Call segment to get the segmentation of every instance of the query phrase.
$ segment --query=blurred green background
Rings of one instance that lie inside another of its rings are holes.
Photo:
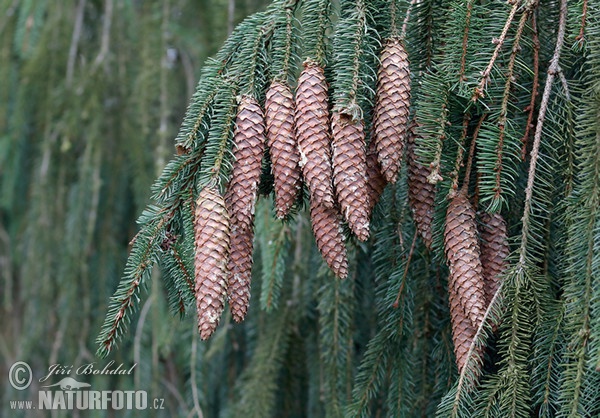
[[[108,301],[120,279],[128,251],[128,243],[136,231],[135,219],[149,201],[151,184],[174,152],[173,142],[190,96],[194,91],[203,61],[217,50],[233,27],[248,14],[265,7],[268,0],[0,0],[0,353],[1,416],[73,416],[73,412],[11,410],[10,400],[37,400],[39,385],[57,383],[61,377],[53,376],[43,383],[37,382],[54,363],[75,368],[94,362],[97,369],[113,361],[127,369],[137,363],[131,376],[71,376],[91,384],[91,389],[147,390],[150,397],[165,398],[163,411],[88,411],[80,416],[199,416],[202,391],[192,393],[197,346],[194,320],[179,321],[168,312],[161,280],[155,280],[119,349],[106,359],[95,358],[95,340],[106,312]],[[25,361],[32,367],[33,381],[27,390],[17,391],[8,383],[9,368],[17,361]]]

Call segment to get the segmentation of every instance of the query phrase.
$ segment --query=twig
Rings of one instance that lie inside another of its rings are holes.
[[[585,38],[585,29],[587,17],[587,12],[588,0],[583,0],[582,13],[580,28],[580,30],[579,34],[575,39],[581,44],[584,42]]]
[[[192,394],[194,409],[189,412],[188,417],[193,416],[195,412],[198,418],[202,418],[203,414],[200,406],[198,393],[196,376],[196,372],[197,340],[198,336],[194,325],[194,329],[192,333],[192,341],[190,361],[190,371],[191,375],[190,377]]]
[[[568,82],[565,76],[563,71],[561,69],[558,74],[560,80],[563,88],[566,100],[569,102],[571,101],[570,88],[569,90]]]
[[[459,76],[459,81],[463,81],[467,78],[465,76],[466,66],[466,61],[468,41],[468,36],[470,25],[471,16],[472,16],[473,1],[471,0],[467,5],[467,11],[464,32],[463,31],[462,49],[461,64]]]
[[[392,306],[396,309],[399,307],[400,298],[402,293],[410,264],[414,251],[416,245],[416,241],[418,233],[418,230],[415,230],[410,250],[407,259],[400,286],[397,296]]]
[[[528,12],[525,12],[521,17],[515,36],[514,42],[507,69],[506,82],[502,101],[500,114],[498,122],[499,134],[498,142],[496,148],[496,163],[494,168],[496,180],[496,183],[494,189],[495,194],[494,198],[497,199],[501,196],[501,179],[502,167],[503,149],[505,134],[505,130],[508,111],[508,104],[510,96],[510,92],[513,82],[514,68],[517,54],[520,50],[520,39],[522,35],[525,24],[528,19]]]
[[[469,180],[471,173],[472,165],[474,157],[476,147],[476,143],[480,129],[487,115],[488,114],[484,114],[480,119],[474,131],[470,147],[467,163],[465,171],[465,176],[462,187],[466,193],[468,186]]]
[[[106,0],[105,5],[104,17],[103,22],[103,27],[101,41],[101,47],[99,52],[95,60],[93,65],[92,70],[93,71],[104,61],[109,50],[110,42],[110,32],[112,20],[113,12],[113,0]]]
[[[155,150],[155,169],[158,176],[161,172],[166,164],[166,159],[168,156],[168,150],[166,144],[169,139],[168,124],[170,114],[169,101],[167,52],[170,34],[169,33],[170,1],[164,1],[162,11],[161,34],[161,48],[163,52],[159,75],[159,87],[160,91],[159,102],[160,115],[159,117],[158,144]]]
[[[473,361],[477,361],[477,357],[473,355],[475,351],[476,343],[483,336],[485,336],[485,325],[492,314],[492,309],[498,304],[502,304],[503,300],[501,297],[505,282],[501,281],[498,289],[492,298],[484,314],[483,319],[477,329],[467,354],[466,363],[461,372],[458,380],[454,404],[452,414],[453,417],[458,416],[458,407],[462,392],[463,386],[467,383],[474,383],[467,374],[467,370],[469,369],[474,372],[473,375],[475,381],[479,378],[481,371],[480,367],[477,368],[473,367]]]
[[[137,324],[136,331],[134,339],[134,363],[139,364],[141,359],[141,342],[143,331],[144,325],[149,311],[155,297],[155,294],[152,294],[145,303],[140,313],[139,319]],[[139,367],[135,372],[134,382],[136,387],[140,387],[140,380]]]
[[[464,148],[468,131],[468,127],[470,122],[471,117],[470,113],[466,112],[463,117],[463,128],[459,144],[457,156],[455,162],[455,166],[453,174],[453,179],[451,188],[450,193],[448,197],[452,198],[458,189],[458,183],[460,168],[463,164]]]
[[[481,74],[481,80],[478,87],[476,87],[472,99],[474,101],[476,101],[484,96],[484,91],[490,74],[501,49],[506,39],[510,26],[519,7],[520,2],[515,2],[510,12],[502,32],[499,38],[493,41],[496,43],[496,47],[489,62],[487,67]]]
[[[72,82],[75,62],[77,54],[79,40],[81,36],[81,33],[83,24],[84,8],[85,10],[86,0],[80,0],[77,6],[76,10],[76,14],[75,23],[71,40],[68,57],[66,75],[66,85],[70,86]]]
[[[535,102],[538,94],[539,80],[539,59],[540,43],[538,35],[536,14],[533,11],[532,16],[532,25],[533,33],[532,37],[533,49],[533,69],[534,73],[532,91],[530,103],[526,110],[529,112],[525,131],[522,140],[522,144],[521,157],[524,162],[525,160],[529,136],[533,125],[533,119],[535,108]]]
[[[400,36],[403,40],[406,36],[408,24],[412,10],[413,7],[417,0],[412,0],[409,5],[407,9],[406,13],[401,30],[401,32]]]
[[[532,150],[529,170],[527,184],[525,191],[525,198],[522,222],[523,223],[521,244],[519,252],[519,265],[524,267],[527,250],[527,246],[530,224],[529,220],[531,208],[533,192],[533,187],[535,178],[537,161],[539,156],[539,150],[541,142],[542,130],[555,76],[561,72],[559,61],[564,41],[566,27],[567,9],[567,0],[561,0],[559,16],[559,25],[556,44],[553,56],[551,60],[540,106]]]

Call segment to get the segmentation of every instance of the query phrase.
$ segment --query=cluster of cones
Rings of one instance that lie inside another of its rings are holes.
[[[451,201],[447,210],[445,234],[445,251],[450,271],[448,287],[453,339],[456,360],[459,371],[463,370],[469,358],[469,351],[473,343],[477,330],[481,326],[486,311],[500,284],[500,276],[505,269],[509,252],[506,224],[501,214],[480,213],[478,223],[476,212],[464,191],[459,191]],[[473,345],[472,358],[480,365],[483,359],[483,347]],[[494,328],[498,325],[493,323]]]
[[[506,223],[500,213],[476,212],[463,188],[455,194],[447,208],[444,238],[445,252],[450,272],[448,283],[448,290],[454,348],[458,370],[462,371],[468,360],[469,351],[477,331],[483,320],[486,311],[500,284],[500,276],[506,268],[509,251]],[[435,185],[428,181],[430,170],[418,163],[414,150],[415,132],[411,129],[407,145],[408,196],[417,230],[426,246],[431,249],[435,193]],[[483,347],[474,345],[473,355],[479,366],[482,361]]]
[[[400,40],[389,40],[382,51],[370,140],[368,147],[363,120],[352,115],[351,109],[335,109],[330,113],[328,87],[323,68],[314,61],[307,60],[298,81],[295,98],[288,83],[274,80],[268,89],[263,109],[255,98],[246,95],[241,98],[236,117],[233,154],[234,162],[230,180],[224,197],[215,186],[204,186],[197,199],[195,213],[195,287],[201,339],[208,339],[217,327],[227,299],[234,321],[243,321],[248,309],[252,264],[254,211],[264,149],[268,146],[274,180],[276,214],[284,219],[297,201],[303,182],[308,190],[313,231],[318,248],[329,267],[340,279],[348,275],[348,264],[342,222],[346,222],[353,234],[361,241],[368,240],[371,213],[387,182],[395,182],[400,166],[408,129],[410,93],[410,76],[407,55]]]

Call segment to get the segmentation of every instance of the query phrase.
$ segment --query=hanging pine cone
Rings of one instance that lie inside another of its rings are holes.
[[[387,183],[385,178],[381,171],[381,167],[377,159],[377,154],[374,140],[371,140],[367,148],[366,155],[366,175],[368,199],[368,215],[370,217],[374,208],[382,194]]]
[[[334,183],[337,199],[340,205],[342,214],[353,232],[361,241],[367,240],[369,236],[368,192],[366,182],[366,160],[364,130],[362,122],[353,122],[350,117],[334,112],[332,118],[332,123],[333,143],[332,141]]]
[[[499,275],[504,272],[507,266],[507,258],[510,252],[508,244],[507,231],[506,223],[500,213],[490,214],[485,212],[480,214],[480,220],[479,229],[481,241],[480,245],[481,253],[481,260],[484,283],[484,291],[488,305],[499,288],[500,282]]]
[[[476,334],[476,330],[471,321],[465,314],[460,302],[460,297],[452,286],[448,286],[452,331],[452,336],[456,361],[456,363],[460,374],[467,363],[469,350],[474,340]],[[480,371],[483,354],[483,347],[475,347],[472,354],[475,358],[477,366],[476,375]]]
[[[275,198],[277,217],[281,218],[285,217],[296,200],[301,186],[301,176],[299,164],[300,157],[297,146],[294,129],[294,105],[292,93],[288,85],[274,80],[267,92],[265,104],[265,116],[267,132],[267,141],[270,151],[274,178]]]
[[[306,61],[304,65],[304,69],[300,75],[296,92],[296,108],[295,121],[297,141],[304,180],[308,187],[311,199],[331,208],[334,206],[329,127],[328,90],[323,68],[311,61]]]
[[[408,55],[399,39],[391,39],[386,43],[380,58],[381,65],[378,74],[376,97],[373,119],[375,135],[375,140],[378,157],[382,170],[388,182],[395,182],[399,171],[408,125],[410,101],[410,77]]]
[[[335,275],[342,279],[346,278],[348,273],[348,263],[346,249],[338,212],[335,208],[328,208],[317,202],[310,200],[310,211],[313,233],[315,237],[318,248],[322,256]]]
[[[477,229],[475,218],[475,212],[464,191],[459,191],[452,200],[447,208],[445,235],[445,250],[450,270],[449,287],[453,287],[459,298],[460,304],[475,328],[481,324],[486,308]]]
[[[213,187],[205,187],[199,194],[196,204],[194,221],[195,229],[195,292],[197,305],[198,325],[201,338],[205,340],[209,338],[215,330],[217,326],[224,308],[224,303],[227,291],[227,262],[229,254],[229,241],[230,221],[223,198]]]
[[[233,154],[235,160],[225,199],[227,208],[231,218],[231,248],[228,266],[229,273],[228,298],[231,312],[235,322],[241,322],[244,318],[249,306],[252,263],[254,211],[257,194],[257,188],[261,173],[261,163],[264,150],[265,130],[263,113],[257,101],[252,97],[244,96],[239,104],[234,135],[234,147]]]
[[[410,129],[408,133],[407,154],[408,178],[408,192],[409,204],[412,210],[414,219],[417,229],[427,248],[431,249],[432,241],[432,233],[431,229],[433,220],[435,192],[435,185],[428,182],[427,177],[429,173],[428,169],[420,164],[414,152],[415,142],[415,133],[414,129]]]

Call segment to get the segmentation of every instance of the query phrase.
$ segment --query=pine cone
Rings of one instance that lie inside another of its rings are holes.
[[[229,254],[229,235],[230,221],[223,198],[214,188],[206,187],[200,192],[196,203],[195,216],[195,291],[197,304],[198,326],[201,338],[205,340],[209,338],[215,330],[217,326],[224,308],[224,303],[227,291],[227,262]]]
[[[489,304],[499,288],[500,281],[499,275],[504,272],[507,265],[506,260],[510,252],[508,244],[507,231],[506,223],[500,213],[490,214],[485,212],[480,214],[480,220],[479,229],[481,241],[480,244],[482,269],[484,281],[484,290],[487,302]]]
[[[295,118],[296,134],[304,180],[308,187],[311,199],[330,208],[334,207],[329,126],[328,89],[323,69],[313,62],[307,61],[304,69],[300,75],[296,92],[296,111]]]
[[[369,236],[368,192],[366,182],[366,160],[364,130],[362,122],[354,123],[349,117],[334,111],[332,118],[332,126],[333,140],[332,144],[333,154],[333,164],[334,184],[338,201],[341,207],[341,212],[355,235],[362,241],[366,241]]]
[[[435,185],[428,182],[427,177],[429,173],[428,169],[420,164],[414,152],[415,142],[415,136],[414,129],[410,129],[408,134],[407,155],[408,177],[408,193],[409,203],[413,213],[413,217],[418,231],[422,238],[427,248],[431,249],[432,241],[432,231],[431,231],[434,213]]]
[[[387,181],[394,183],[400,168],[401,161],[408,125],[410,101],[410,77],[408,56],[401,42],[397,39],[390,39],[383,50],[380,60],[381,64],[378,74],[376,97],[373,120],[375,132],[375,140],[378,158]]]
[[[312,199],[310,202],[310,211],[313,233],[315,237],[318,248],[322,256],[335,275],[342,279],[346,278],[348,273],[348,263],[345,244],[339,218],[339,214],[335,208],[328,208]]]
[[[233,154],[235,160],[230,181],[225,198],[226,206],[231,217],[231,248],[228,266],[229,273],[228,296],[231,313],[236,322],[241,322],[245,317],[249,304],[252,263],[254,211],[257,195],[257,188],[261,173],[261,163],[264,150],[265,132],[263,113],[257,101],[253,97],[245,96],[241,101],[238,110],[234,135],[234,147]]]
[[[460,302],[460,297],[454,288],[449,283],[449,298],[451,319],[452,331],[452,336],[457,366],[460,374],[467,363],[468,352],[474,340],[476,334],[476,330],[471,321],[465,314]],[[473,354],[477,360],[477,365],[481,365],[483,354],[483,347],[475,347]],[[477,372],[481,369],[478,367]]]
[[[381,171],[381,167],[377,159],[377,154],[374,140],[371,140],[366,151],[366,173],[368,196],[368,213],[370,217],[374,208],[382,194],[387,182]]]
[[[277,216],[281,218],[285,217],[296,200],[301,186],[301,174],[299,165],[300,157],[297,146],[294,129],[294,107],[293,96],[289,86],[275,80],[267,91],[265,105],[265,115],[267,131],[267,141],[270,151],[274,178],[275,200],[277,211]]]
[[[453,287],[459,298],[460,304],[466,315],[471,321],[472,325],[476,328],[481,324],[486,308],[478,236],[474,210],[465,193],[461,191],[451,201],[447,210],[445,234],[445,250],[450,269],[449,286]]]

